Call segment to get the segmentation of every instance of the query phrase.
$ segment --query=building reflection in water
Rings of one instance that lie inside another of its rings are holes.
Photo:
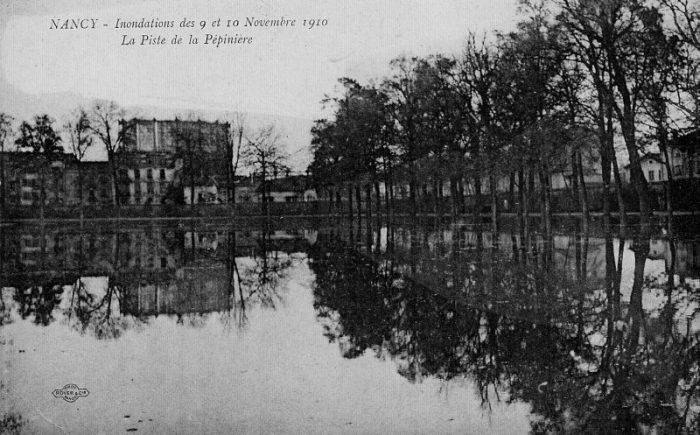
[[[433,222],[390,224],[366,220],[307,230],[274,231],[270,229],[191,225],[178,223],[102,229],[96,232],[39,225],[2,233],[2,301],[0,321],[7,324],[18,316],[44,326],[57,321],[100,339],[117,338],[126,330],[145,328],[157,316],[173,316],[178,323],[197,328],[216,312],[226,328],[245,329],[251,309],[274,309],[285,300],[284,289],[297,260],[307,257],[313,277],[313,308],[327,338],[338,345],[343,356],[352,360],[368,353],[394,361],[398,372],[412,383],[428,377],[446,381],[464,379],[474,384],[486,409],[497,401],[530,403],[532,433],[695,433],[700,429],[700,320],[697,311],[700,288],[700,241],[627,234],[628,239],[574,222],[546,237],[534,229],[500,227],[499,232],[483,231],[479,226]]]
[[[99,338],[116,338],[125,330],[147,324],[150,317],[164,315],[176,317],[178,322],[195,326],[204,322],[209,313],[222,313],[222,320],[229,326],[244,327],[247,320],[246,311],[255,307],[274,308],[283,295],[278,294],[294,260],[293,253],[306,251],[308,232],[249,229],[239,231],[224,227],[203,229],[187,228],[176,224],[172,226],[154,225],[96,231],[51,228],[47,226],[24,227],[18,232],[2,232],[2,322],[11,321],[11,307],[15,307],[20,317],[44,325],[60,320],[83,332],[92,332]]]

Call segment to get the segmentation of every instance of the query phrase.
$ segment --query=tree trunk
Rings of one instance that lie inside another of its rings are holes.
[[[582,213],[581,203],[579,193],[580,190],[579,185],[579,173],[578,158],[579,150],[575,149],[572,149],[570,159],[572,171],[572,197],[574,204],[573,211],[580,210]]]
[[[548,170],[545,164],[544,167],[540,166],[540,180],[543,200],[542,203],[543,206],[542,211],[542,217],[544,221],[545,233],[548,241],[552,236],[552,221],[551,198],[550,184]]]
[[[438,182],[436,176],[433,176],[432,183],[432,187],[433,209],[433,214],[437,216],[438,214],[438,190],[437,186]]]
[[[670,235],[673,229],[673,214],[672,195],[674,184],[674,176],[671,165],[667,141],[665,132],[661,132],[659,135],[659,147],[664,155],[665,165],[665,169],[667,173],[667,181],[664,185],[666,205],[667,221],[667,230]],[[658,181],[662,181],[661,176]]]
[[[375,181],[374,185],[376,200],[376,213],[379,218],[381,215],[381,197],[380,186],[379,181]]]
[[[77,164],[78,166],[78,182],[79,204],[80,214],[81,224],[84,216],[83,192],[82,161],[79,160]]]
[[[531,165],[529,171],[527,171],[527,188],[526,192],[527,196],[528,210],[532,210],[534,213],[536,206],[536,196],[534,199],[532,195],[536,193],[535,184],[535,170],[534,165]]]
[[[415,171],[414,162],[411,160],[409,163],[409,187],[410,209],[410,214],[415,217],[417,213],[416,188]]]
[[[261,183],[262,192],[261,197],[261,212],[263,216],[267,216],[268,214],[269,207],[267,195],[266,164],[267,163],[263,160],[261,167],[262,178]]]
[[[512,212],[513,207],[515,203],[515,187],[516,183],[515,176],[515,172],[510,172],[509,175],[509,191],[508,196],[509,194],[508,201],[509,201],[508,208],[507,212]]]
[[[480,220],[480,216],[483,208],[482,201],[481,176],[478,174],[473,177],[474,188],[473,197],[473,208],[472,212],[474,224],[478,224]]]
[[[450,182],[451,210],[452,218],[454,219],[457,215],[458,208],[457,199],[457,192],[456,179],[453,177],[450,178]]]
[[[617,159],[613,152],[613,158],[612,160],[616,194],[618,205],[618,209],[620,221],[620,228],[624,231],[627,225],[626,208],[623,195],[623,186],[620,173],[618,164]]]
[[[589,202],[586,184],[584,175],[583,171],[582,160],[580,153],[579,152],[577,156],[577,160],[579,183],[579,196],[582,213],[583,227],[584,233],[588,234],[588,225],[590,218],[590,211]]]
[[[108,160],[109,158],[112,174],[112,184],[114,200],[114,204],[119,208],[121,204],[121,199],[119,194],[118,177],[118,165],[116,153],[112,151],[108,153]]]
[[[527,215],[526,196],[524,191],[525,185],[524,169],[521,167],[518,171],[518,200],[517,215],[521,238],[521,247],[525,243],[524,236],[525,220],[527,219]]]
[[[606,230],[609,228],[610,220],[610,179],[611,167],[610,150],[607,143],[610,132],[606,131],[605,118],[605,103],[601,100],[598,107],[598,115],[597,120],[598,122],[599,136],[601,144],[601,167],[603,186],[602,194],[603,196],[603,219]]]
[[[492,230],[495,234],[498,229],[498,200],[497,183],[495,175],[489,175],[489,180],[491,196],[491,223]]]
[[[189,170],[190,174],[190,208],[192,212],[192,215],[194,215],[195,205],[195,182],[194,165],[193,161],[194,159],[192,150],[190,150],[190,166]],[[263,176],[263,186],[265,181]]]
[[[391,189],[388,177],[384,180],[385,186],[384,198],[385,204],[384,203],[385,208],[385,212],[387,216],[390,214],[390,207],[391,203],[390,196],[390,189]]]
[[[43,222],[44,217],[45,205],[46,200],[45,177],[46,168],[42,168],[40,174],[40,217]],[[40,159],[45,163],[45,158]],[[41,243],[44,243],[43,239]]]
[[[366,203],[367,217],[368,221],[371,221],[372,215],[371,206],[372,208],[371,194],[372,188],[372,184],[368,183],[365,188],[366,192]]]

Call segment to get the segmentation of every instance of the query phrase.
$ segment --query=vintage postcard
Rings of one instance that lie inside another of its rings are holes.
[[[700,175],[699,133],[700,3],[696,0],[286,0],[99,0],[0,0],[0,434],[688,434],[700,432]]]

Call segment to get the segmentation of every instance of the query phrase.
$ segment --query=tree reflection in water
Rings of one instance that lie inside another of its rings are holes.
[[[678,321],[679,309],[697,300],[697,290],[667,277],[674,277],[675,243],[669,242],[670,256],[664,276],[644,275],[651,241],[648,236],[636,236],[632,246],[633,266],[631,287],[622,285],[624,241],[616,242],[610,234],[595,240],[604,263],[597,266],[589,251],[592,240],[584,233],[576,233],[573,257],[555,251],[554,240],[529,240],[507,235],[494,244],[493,234],[479,232],[478,228],[427,229],[424,225],[387,228],[384,243],[377,234],[368,238],[376,241],[358,249],[362,228],[328,232],[310,251],[310,263],[316,278],[315,307],[330,341],[337,342],[344,357],[355,358],[370,350],[379,358],[389,357],[397,363],[399,373],[414,383],[427,376],[446,380],[466,378],[474,382],[487,408],[493,400],[528,402],[532,407],[532,433],[695,433],[699,430],[700,388],[698,334]],[[645,305],[645,298],[661,285],[664,296],[659,311]],[[503,241],[514,241],[510,250]]]
[[[120,307],[125,306],[125,298],[129,292],[125,288],[115,284],[114,279],[108,279],[106,289],[102,289],[97,285],[86,286],[84,279],[80,276],[71,288],[70,303],[63,314],[69,325],[82,333],[90,333],[99,339],[118,338],[127,330],[140,327],[147,322],[147,318],[136,313],[126,315]]]
[[[257,238],[258,252],[251,258],[236,258],[236,233],[232,231],[228,234],[230,245],[228,263],[228,278],[227,282],[228,298],[228,308],[222,317],[225,326],[229,328],[234,323],[239,330],[245,329],[248,322],[247,310],[257,307],[268,309],[275,309],[277,305],[283,299],[279,289],[285,288],[289,270],[293,265],[292,257],[287,253],[280,250],[273,244],[271,231],[263,229]]]
[[[43,225],[40,230],[29,230],[10,236],[3,234],[3,257],[9,260],[3,264],[4,289],[0,315],[2,324],[12,322],[14,309],[22,319],[30,319],[37,324],[46,326],[58,320],[81,333],[88,333],[99,339],[117,339],[127,330],[141,329],[154,317],[162,315],[175,317],[176,323],[201,328],[215,312],[227,330],[232,326],[243,329],[248,321],[247,311],[255,308],[274,309],[284,296],[279,292],[285,285],[289,268],[293,266],[292,252],[300,247],[294,236],[280,237],[266,227],[263,231],[246,230],[146,226],[114,231],[47,230]]]

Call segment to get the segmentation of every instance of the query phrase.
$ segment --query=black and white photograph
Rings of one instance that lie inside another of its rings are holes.
[[[0,0],[0,434],[226,434],[529,435],[590,434],[688,435],[700,433],[700,0]]]

